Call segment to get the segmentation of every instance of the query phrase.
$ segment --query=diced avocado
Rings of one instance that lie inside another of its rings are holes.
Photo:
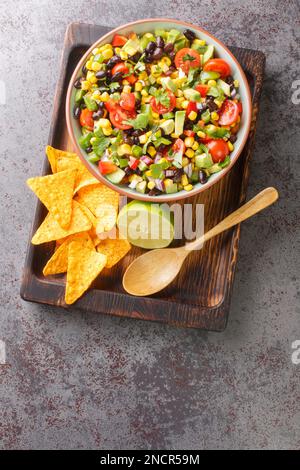
[[[180,35],[180,31],[175,29],[171,29],[167,34],[166,41],[168,43],[174,43],[176,40]]]
[[[163,118],[166,119],[170,119],[174,118],[174,113],[172,112],[168,112],[170,113],[163,114]]]
[[[214,45],[210,44],[209,44],[206,49],[205,53],[203,55],[203,64],[207,62],[207,61],[213,57],[214,51]]]
[[[93,152],[91,152],[90,154],[89,152],[88,158],[87,156],[89,162],[91,163],[95,163],[99,161],[100,159],[100,157]]]
[[[119,162],[120,168],[124,168],[128,166],[128,159],[124,158],[125,159],[121,158],[120,157]]]
[[[136,54],[140,49],[140,41],[137,39],[128,39],[128,40],[121,49],[125,52],[130,56],[132,56]]]
[[[177,86],[173,80],[169,77],[162,77],[161,79],[161,83],[163,87],[163,88],[171,90],[174,94],[177,90]]]
[[[173,119],[169,119],[160,124],[160,128],[163,130],[166,135],[169,135],[173,133],[174,132],[175,124]]]
[[[90,145],[90,141],[93,136],[93,134],[92,132],[88,132],[84,134],[79,138],[79,142],[80,146],[84,149],[87,149]]]
[[[137,158],[141,157],[143,153],[142,147],[141,147],[138,145],[133,145],[131,151],[132,151],[132,155]]]
[[[146,181],[142,181],[138,183],[137,182],[136,188],[135,188],[137,192],[144,193],[145,193],[147,185],[147,182]]]
[[[86,92],[85,90],[80,89],[76,91],[75,97],[75,101],[77,104],[81,102]]]
[[[172,180],[165,180],[165,190],[167,194],[177,193],[178,189],[177,183],[172,182]]]
[[[231,96],[230,85],[224,81],[220,79],[218,79],[217,84],[223,91],[225,95],[230,96]]]
[[[222,167],[217,163],[208,168],[208,170],[209,174],[213,174],[218,172],[222,170]]]
[[[191,89],[185,89],[183,92],[184,96],[187,100],[192,101],[200,102],[201,100],[201,94],[196,90],[189,88]]]
[[[175,51],[177,51],[187,46],[187,39],[184,37],[181,38],[175,41],[174,47]]]
[[[138,167],[142,172],[148,169],[148,165],[143,161],[141,160],[138,166]]]
[[[195,160],[195,164],[197,168],[209,168],[213,165],[213,161],[210,155],[210,154],[203,153],[199,155],[196,155]]]
[[[121,182],[125,175],[125,172],[120,168],[119,168],[113,172],[106,175],[106,177],[110,182],[114,184],[118,184]]]
[[[195,183],[199,181],[199,172],[196,170],[195,169],[192,173],[190,180]]]
[[[152,113],[152,109],[150,104],[142,104],[141,109],[141,113],[146,114],[148,115],[149,123],[150,124],[152,124],[153,120]]]
[[[147,33],[143,35],[140,41],[140,45],[142,49],[143,51],[151,41],[155,42],[155,38],[153,34],[151,33]]]
[[[202,83],[204,83],[209,80],[215,80],[219,78],[220,76],[221,75],[217,72],[211,71],[202,71],[200,75],[200,79]]]
[[[175,126],[174,133],[179,136],[183,133],[185,117],[185,111],[176,111],[175,116]]]
[[[93,100],[90,96],[86,95],[83,98],[86,106],[88,110],[93,111],[97,111],[98,107],[98,106],[95,100]]]
[[[210,117],[211,117],[209,109],[206,109],[201,115],[201,120],[202,120],[206,123],[210,121]]]
[[[191,47],[192,49],[197,51],[198,53],[203,55],[206,51],[208,46],[204,45],[200,45],[196,43],[193,43]]]
[[[164,39],[168,38],[167,37],[167,33],[168,35],[167,31],[159,28],[157,28],[157,30],[156,28],[154,32],[155,36],[159,37],[157,36],[159,36],[163,38]]]

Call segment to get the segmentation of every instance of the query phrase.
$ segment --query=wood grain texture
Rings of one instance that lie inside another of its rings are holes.
[[[90,291],[76,303],[76,307],[89,311],[147,320],[164,322],[183,327],[191,327],[217,331],[224,330],[227,323],[241,228],[237,226],[206,243],[204,249],[189,257],[175,282],[162,292],[147,298],[133,297],[125,293],[122,286],[122,276],[129,263],[144,251],[134,247],[120,263],[110,270],[105,269]],[[205,231],[210,229],[245,201],[249,175],[249,164],[253,149],[255,132],[264,72],[265,56],[260,51],[235,48],[230,48],[241,64],[247,76],[253,97],[253,110],[251,131],[243,151],[236,164],[228,174],[208,190],[183,202],[193,204],[204,204],[205,224]],[[90,45],[107,32],[108,28],[102,26],[73,23],[67,29],[61,62],[61,69],[55,97],[48,144],[58,148],[73,150],[66,128],[64,107],[68,82],[77,62]],[[29,241],[21,288],[21,296],[25,300],[68,308],[64,302],[64,276],[44,277],[41,270],[53,252],[53,243],[34,247]],[[36,208],[30,238],[45,217],[46,211],[38,201]],[[47,174],[50,170],[46,158],[41,174]]]

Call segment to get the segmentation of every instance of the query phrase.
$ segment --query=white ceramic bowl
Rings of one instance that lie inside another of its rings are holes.
[[[220,180],[232,167],[239,157],[246,142],[250,129],[252,110],[250,89],[244,73],[238,61],[222,42],[200,27],[180,21],[162,18],[163,19],[145,19],[126,24],[115,29],[100,38],[95,42],[83,56],[79,62],[71,78],[68,89],[66,103],[66,117],[68,130],[78,154],[83,162],[89,170],[98,180],[120,193],[130,198],[146,201],[161,202],[173,201],[192,196],[205,190]],[[77,78],[82,75],[82,67],[94,48],[111,41],[114,35],[118,33],[126,35],[133,31],[138,34],[154,31],[157,28],[168,30],[174,28],[178,29],[182,31],[188,28],[195,32],[198,38],[205,39],[208,44],[213,44],[215,48],[215,55],[226,60],[230,64],[232,71],[232,75],[239,80],[239,92],[243,106],[243,111],[241,119],[241,125],[237,137],[234,150],[230,155],[231,159],[231,164],[218,173],[211,175],[206,184],[197,183],[192,190],[188,192],[183,190],[179,192],[171,194],[164,194],[156,196],[150,196],[136,192],[125,185],[115,185],[109,182],[99,171],[97,165],[90,163],[87,159],[88,154],[79,146],[78,140],[81,135],[81,130],[79,122],[73,116],[73,110],[76,90],[73,85]]]

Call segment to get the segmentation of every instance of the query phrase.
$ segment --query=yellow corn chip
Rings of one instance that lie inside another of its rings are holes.
[[[58,247],[52,256],[43,269],[43,273],[45,276],[63,273],[67,271],[68,261],[68,250],[69,246],[72,241],[79,241],[92,250],[95,249],[92,241],[90,237],[86,231],[82,233],[74,234],[67,237],[63,243]]]
[[[72,241],[69,246],[68,261],[67,279],[65,297],[66,304],[72,304],[86,291],[94,280],[100,273],[104,267],[107,260],[106,256],[96,252],[97,251],[92,250],[85,245],[77,241]]]
[[[108,204],[115,208],[118,211],[119,197],[118,193],[112,190],[101,183],[84,187],[78,191],[77,201],[88,207],[93,214],[97,217],[97,209],[104,204]]]
[[[52,173],[56,173],[57,171],[57,159],[60,157],[66,157],[70,159],[78,159],[80,160],[78,156],[74,153],[56,149],[50,146],[46,146],[46,154],[51,167]]]
[[[67,228],[70,224],[72,212],[72,204],[73,192],[77,170],[73,169],[50,175],[28,179],[27,183],[30,188],[47,208],[51,214],[63,228]]]
[[[45,219],[36,232],[32,239],[32,244],[37,245],[43,243],[61,239],[69,235],[76,233],[91,230],[92,224],[80,208],[79,204],[75,201],[73,201],[73,205],[72,214],[70,225],[67,229],[63,229],[58,223],[54,216],[49,212]]]
[[[94,177],[84,165],[76,154],[76,159],[74,158],[72,159],[68,157],[63,156],[58,158],[56,167],[58,172],[66,170],[66,169],[75,168],[79,171],[78,172],[75,185],[74,194],[84,187],[94,184],[98,184],[98,180]]]
[[[107,239],[101,241],[97,247],[97,251],[102,254],[107,256],[107,260],[106,267],[109,268],[113,267],[117,263],[126,255],[131,248],[130,243],[125,239],[118,238],[114,239],[107,238]]]
[[[97,208],[96,211],[97,218],[98,222],[97,224],[96,231],[98,235],[104,232],[109,232],[115,226],[117,219],[117,212],[115,208],[111,205],[109,204],[103,204]]]

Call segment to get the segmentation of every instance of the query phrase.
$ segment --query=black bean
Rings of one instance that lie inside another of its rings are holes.
[[[118,63],[122,61],[122,60],[118,55],[114,55],[114,56],[110,58],[106,65],[107,69],[110,70]]]
[[[181,177],[183,173],[183,169],[177,169],[175,172],[175,174],[173,178],[173,181],[179,183],[181,181]]]
[[[130,175],[134,173],[134,171],[128,166],[124,168],[124,171],[126,175]]]
[[[138,62],[141,57],[142,54],[140,52],[136,52],[133,56],[130,57],[133,62]]]
[[[139,137],[135,136],[134,136],[132,140],[135,145],[139,145],[140,144]]]
[[[154,51],[152,55],[152,59],[155,60],[160,60],[162,58],[163,54],[163,49],[157,47]]]
[[[231,143],[235,143],[237,139],[237,136],[234,134],[232,134],[229,139],[229,140]]]
[[[196,36],[194,32],[188,29],[187,29],[183,31],[184,36],[189,40],[192,41],[194,40]]]
[[[149,45],[147,45],[145,50],[146,54],[150,54],[154,51],[156,47],[156,43],[153,41],[152,41],[147,44]]]
[[[151,54],[146,54],[144,60],[145,63],[151,63],[153,60],[153,58]]]
[[[198,112],[203,113],[207,108],[207,107],[206,103],[201,103],[203,102],[197,104]]]
[[[93,113],[93,120],[99,120],[102,116],[103,118],[104,111],[103,109],[98,109],[97,111]]]
[[[112,76],[110,80],[112,81],[110,82],[116,82],[121,81],[123,77],[123,73],[122,72],[118,72],[116,73]]]
[[[205,184],[206,183],[208,178],[207,177],[206,173],[204,171],[200,170],[199,173],[199,180],[201,184]]]
[[[78,78],[74,83],[74,87],[77,89],[81,89],[81,86],[82,78]]]
[[[133,141],[131,137],[130,136],[125,134],[124,136],[123,134],[123,139],[124,143],[131,145],[132,145]]]
[[[168,54],[172,52],[173,52],[174,48],[174,45],[172,43],[169,43],[165,44],[164,48],[164,52]]]
[[[169,56],[172,61],[174,61],[176,54],[176,53],[173,49],[173,51],[169,53]]]
[[[218,109],[218,107],[214,101],[210,99],[209,99],[206,104],[207,104],[207,106],[210,112],[212,112]]]
[[[165,44],[163,38],[160,36],[158,36],[156,40],[156,44],[158,48],[162,48],[163,49]]]
[[[88,71],[85,65],[82,66],[82,71],[84,75],[86,75]]]
[[[144,131],[140,129],[138,129],[134,130],[130,129],[133,136],[139,136],[145,133],[144,132]]]
[[[91,153],[93,150],[92,146],[90,146],[85,149],[87,153]]]
[[[150,196],[157,196],[158,194],[162,194],[160,193],[162,192],[157,189],[155,188],[151,190],[150,190],[148,194]]]
[[[136,99],[135,102],[135,108],[138,109],[140,108],[141,104],[141,100],[140,99]]]
[[[105,79],[107,74],[106,71],[102,70],[101,70],[99,71],[95,74],[95,75],[98,80],[102,80]]]
[[[105,105],[103,101],[100,101],[98,104],[99,108],[104,108]]]
[[[75,119],[79,119],[81,111],[81,110],[80,106],[75,106],[73,110],[73,115]]]
[[[230,85],[233,84],[234,80],[232,76],[230,75],[229,75],[223,80]]]

